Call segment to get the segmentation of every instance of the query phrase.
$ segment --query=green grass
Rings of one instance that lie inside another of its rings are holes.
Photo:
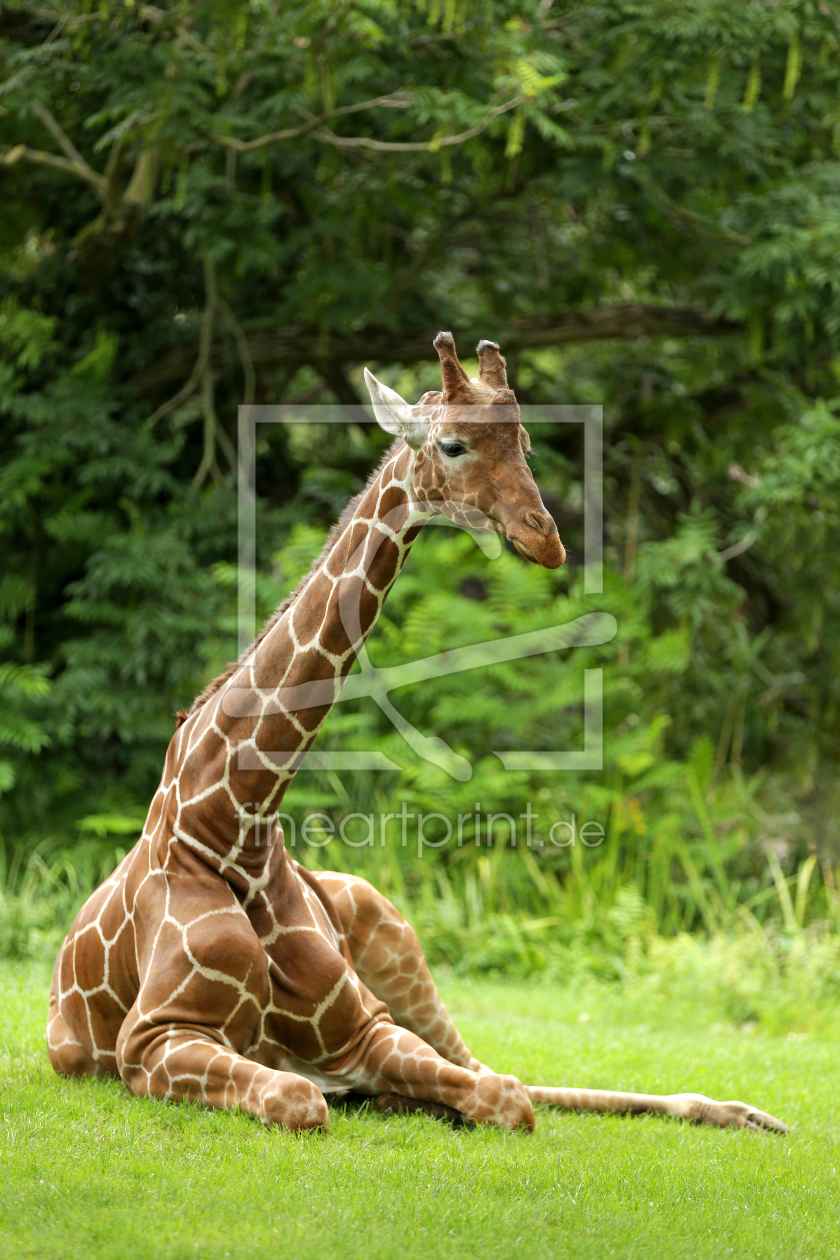
[[[741,1097],[790,1122],[790,1137],[695,1128],[655,1117],[631,1119],[542,1112],[534,1135],[452,1129],[429,1119],[334,1112],[331,1134],[296,1137],[266,1130],[248,1117],[133,1099],[116,1080],[64,1081],[53,1075],[42,1044],[48,974],[42,963],[1,966],[0,1075],[4,1137],[0,1186],[0,1253],[5,1257],[256,1257],[470,1257],[551,1256],[836,1258],[840,1253],[840,1112],[836,1045],[832,1038],[800,1033],[795,1039],[709,1026],[701,1008],[685,1004],[671,1027],[666,1004],[648,1003],[603,984],[576,990],[459,981],[444,985],[445,996],[474,1051],[498,1068],[515,1072],[526,1081],[673,1092],[691,1088],[720,1098]]]

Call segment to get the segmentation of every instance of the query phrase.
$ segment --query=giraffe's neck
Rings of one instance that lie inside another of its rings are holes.
[[[225,867],[233,863],[259,868],[282,834],[275,817],[279,804],[341,690],[359,650],[370,631],[429,511],[412,501],[414,452],[404,445],[386,461],[367,488],[331,550],[292,603],[226,684],[177,732],[169,751],[179,786],[168,807],[175,836],[209,857],[219,857]]]

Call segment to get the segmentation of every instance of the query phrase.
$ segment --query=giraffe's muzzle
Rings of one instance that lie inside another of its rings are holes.
[[[549,513],[544,510],[531,509],[526,511],[520,520],[506,529],[506,537],[512,542],[518,553],[526,559],[543,567],[553,569],[560,567],[565,562],[566,554],[555,523]]]

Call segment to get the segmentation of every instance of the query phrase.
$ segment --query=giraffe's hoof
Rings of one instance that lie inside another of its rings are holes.
[[[699,1095],[678,1095],[679,1108],[675,1113],[691,1121],[725,1127],[763,1129],[785,1135],[789,1133],[789,1128],[784,1122],[758,1109],[739,1101],[718,1102]]]
[[[487,1123],[510,1129],[524,1127],[533,1132],[535,1125],[535,1118],[532,1104],[525,1088],[517,1078],[509,1075],[488,1073],[480,1075],[462,1107],[465,1116],[478,1123]]]
[[[276,1073],[282,1079],[261,1100],[261,1117],[266,1125],[278,1125],[295,1132],[316,1129],[327,1129],[329,1125],[329,1113],[325,1098],[316,1086],[304,1078],[288,1073]]]

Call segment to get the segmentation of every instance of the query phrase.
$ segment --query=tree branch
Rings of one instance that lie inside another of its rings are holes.
[[[203,264],[206,300],[202,323],[199,360],[197,366],[201,374],[204,447],[202,458],[192,481],[192,488],[197,491],[202,486],[208,475],[212,476],[217,486],[223,482],[216,455],[217,441],[221,446],[235,475],[237,465],[236,454],[228,438],[219,424],[215,409],[214,390],[214,375],[212,365],[212,350],[215,315],[218,304],[215,264],[210,256],[206,256]]]
[[[98,188],[100,194],[104,197],[106,190],[106,182],[103,176],[93,170],[76,148],[58,123],[44,106],[38,101],[33,101],[33,111],[57,142],[67,158],[80,175]]]
[[[246,142],[226,135],[214,137],[217,143],[237,152],[253,151],[275,142],[299,138],[310,133],[319,141],[343,148],[365,148],[381,151],[436,151],[440,148],[463,143],[484,131],[495,118],[514,108],[525,100],[524,96],[515,97],[490,111],[480,123],[462,133],[419,142],[385,142],[366,137],[341,137],[322,125],[330,119],[374,108],[406,108],[411,104],[412,94],[405,89],[398,89],[394,93],[355,104],[336,108],[317,116],[302,110],[307,119],[300,127],[283,129]]]
[[[582,342],[613,339],[626,340],[641,337],[726,337],[743,331],[743,323],[713,316],[701,309],[628,303],[571,311],[563,315],[514,321],[499,328],[488,329],[485,322],[480,326],[466,326],[452,330],[458,339],[467,344],[492,334],[506,352]],[[415,362],[429,358],[436,327],[403,337],[393,337],[378,329],[358,336],[321,335],[298,326],[278,329],[268,322],[252,326],[244,335],[253,368],[285,364],[296,365],[329,361],[338,363]],[[144,392],[154,394],[183,379],[194,360],[195,344],[178,347],[138,374],[136,382]],[[213,359],[220,368],[234,364],[229,341],[213,346]]]
[[[407,108],[411,101],[411,94],[404,89],[399,89],[393,93],[366,101],[334,109],[316,116],[302,110],[306,118],[305,123],[298,127],[276,131],[249,141],[244,141],[228,136],[215,136],[216,142],[235,152],[250,152],[266,146],[274,142],[298,138],[309,133],[330,118],[354,113],[375,107],[398,108]]]
[[[490,111],[480,123],[462,133],[420,142],[392,142],[380,141],[367,137],[342,137],[323,127],[313,133],[316,140],[342,148],[364,148],[376,151],[405,152],[436,151],[441,148],[461,144],[483,132],[495,118],[523,103],[526,97],[518,96]]]
[[[161,404],[150,417],[148,423],[150,427],[155,425],[159,420],[189,399],[195,391],[199,382],[202,378],[205,367],[204,354],[204,321],[206,317],[206,311],[202,324],[201,346],[198,357],[194,365],[190,376],[173,397]]]
[[[243,141],[234,137],[224,136],[216,136],[212,138],[219,144],[238,153],[243,152],[251,152],[275,142],[295,139],[307,134],[315,129],[322,120],[314,117],[299,127],[286,129],[270,133],[250,141]]]
[[[249,406],[253,403],[255,395],[256,378],[246,336],[227,303],[219,297],[218,303],[234,337],[243,373],[245,386],[243,401],[243,405]]]
[[[188,400],[207,373],[212,356],[215,315],[218,302],[215,271],[215,267],[211,259],[205,258],[204,262],[205,294],[205,305],[202,315],[198,357],[187,380],[173,397],[159,406],[149,419],[148,423],[150,427],[167,414]]]
[[[83,169],[75,162],[51,153],[33,149],[25,145],[21,144],[16,146],[0,145],[0,158],[5,166],[12,166],[21,159],[52,167],[80,178],[93,186],[99,196],[105,196],[105,180],[85,164]]]
[[[223,481],[216,454],[217,444],[222,450],[235,476],[237,469],[237,454],[225,430],[219,423],[215,408],[215,384],[213,366],[213,342],[216,313],[220,308],[230,324],[236,340],[246,378],[246,405],[253,401],[254,385],[254,373],[242,331],[226,304],[218,295],[215,266],[211,257],[206,256],[203,263],[205,290],[205,305],[202,318],[198,356],[189,378],[177,393],[155,411],[148,422],[150,426],[191,397],[200,383],[203,421],[203,454],[192,482],[193,490],[201,489],[209,474],[218,486]]]
[[[332,110],[330,116],[336,116],[347,115],[363,111],[370,108],[407,108],[411,103],[414,95],[409,89],[400,88],[389,94],[354,104],[336,108]]]
[[[93,187],[104,205],[106,218],[117,216],[121,210],[145,210],[151,198],[156,175],[157,155],[154,150],[144,149],[138,157],[132,177],[124,193],[120,193],[117,187],[119,165],[126,143],[137,124],[152,121],[156,115],[143,115],[136,112],[128,118],[111,148],[104,175],[98,172],[90,166],[49,111],[39,101],[32,103],[33,112],[56,140],[65,156],[61,157],[55,154],[33,149],[23,144],[12,146],[0,145],[0,163],[9,166],[22,159],[57,169],[80,178]]]

